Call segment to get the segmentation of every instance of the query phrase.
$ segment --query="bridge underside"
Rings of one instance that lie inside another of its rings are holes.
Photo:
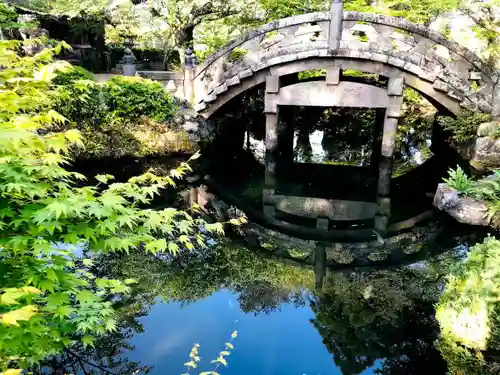
[[[265,82],[267,76],[281,77],[315,69],[323,69],[333,71],[340,71],[339,81],[342,79],[341,71],[352,70],[370,74],[376,74],[389,78],[402,78],[405,85],[414,89],[441,110],[456,115],[460,114],[462,102],[460,97],[438,89],[431,83],[422,79],[417,76],[398,67],[370,60],[354,60],[347,58],[330,58],[310,57],[300,61],[296,61],[293,56],[284,56],[282,60],[289,57],[290,62],[283,62],[278,65],[265,68],[240,81],[237,85],[230,87],[216,95],[215,92],[211,94],[195,107],[207,120],[224,105],[239,95]],[[325,102],[316,104],[323,106]],[[329,106],[334,106],[332,102]]]

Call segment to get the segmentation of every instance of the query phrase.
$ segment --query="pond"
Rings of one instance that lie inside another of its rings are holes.
[[[88,350],[74,348],[74,354],[80,358],[87,374],[184,374],[193,344],[199,343],[199,369],[192,369],[189,373],[215,370],[226,375],[282,374],[446,374],[446,364],[435,345],[439,332],[434,306],[444,285],[443,280],[451,264],[460,260],[470,244],[480,240],[485,235],[458,225],[445,225],[431,242],[428,252],[420,260],[401,264],[380,264],[376,267],[329,267],[322,285],[316,285],[314,267],[298,263],[293,264],[271,253],[248,248],[235,241],[223,240],[198,253],[185,253],[178,257],[140,253],[99,256],[93,270],[97,277],[134,278],[138,281],[129,295],[116,302],[119,330],[99,339],[95,347]],[[226,346],[227,341],[234,346],[227,357],[228,367],[211,363]]]
[[[464,258],[469,247],[484,238],[486,231],[456,224],[432,211],[432,195],[448,168],[462,162],[456,152],[445,146],[436,147],[436,136],[428,122],[414,132],[411,125],[398,136],[398,152],[385,199],[389,201],[388,226],[394,228],[393,233],[378,231],[374,222],[380,213],[378,189],[383,162],[376,152],[378,135],[373,131],[381,114],[376,112],[328,111],[302,108],[283,112],[285,118],[300,126],[287,134],[289,149],[279,153],[281,167],[277,168],[275,192],[290,198],[272,211],[277,221],[289,223],[282,227],[271,221],[274,235],[271,239],[258,235],[250,240],[248,234],[230,230],[225,238],[215,238],[207,249],[185,252],[178,256],[138,252],[127,255],[113,254],[99,256],[92,271],[97,277],[137,280],[131,293],[114,301],[118,314],[118,330],[98,339],[94,348],[74,348],[72,353],[61,359],[63,368],[70,366],[79,374],[192,374],[263,375],[446,374],[447,364],[436,344],[439,334],[435,308],[451,266]],[[228,220],[228,207],[245,212],[261,233],[266,233],[266,179],[263,136],[262,102],[241,107],[232,104],[216,122],[217,134],[197,163],[193,177],[180,186],[181,194],[167,193],[154,203],[155,207],[203,202],[204,213]],[[179,159],[89,161],[73,167],[89,176],[99,173],[113,173],[120,181],[151,166],[158,172],[168,171]],[[300,199],[341,202],[346,211],[332,213],[327,225],[331,238],[316,238],[317,218],[300,208]],[[189,370],[190,354],[201,357],[196,367]],[[227,364],[216,360],[224,350]]]

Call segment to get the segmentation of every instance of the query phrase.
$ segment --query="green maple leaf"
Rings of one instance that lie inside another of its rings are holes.
[[[83,336],[81,340],[84,345],[85,348],[89,346],[95,347],[94,346],[94,344],[95,338],[91,336]]]
[[[49,291],[53,293],[55,284],[54,282],[48,279],[44,279],[38,282],[38,287],[44,292]]]
[[[77,310],[67,305],[63,305],[65,306],[59,306],[55,312],[55,316],[56,316],[62,319],[63,318],[67,317],[74,313]]]
[[[167,248],[167,243],[165,239],[159,239],[150,242],[146,244],[145,249],[153,253],[156,253],[160,251],[165,251]]]
[[[86,290],[81,290],[83,291],[79,291],[76,295],[76,299],[81,303],[79,304],[86,305],[91,304],[97,301],[97,299],[90,291]]]
[[[57,282],[59,281],[58,277],[56,273],[53,268],[48,268],[46,271],[47,276],[49,280],[51,280],[55,282]]]

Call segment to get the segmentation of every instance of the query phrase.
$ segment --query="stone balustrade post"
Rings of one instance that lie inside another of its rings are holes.
[[[196,56],[193,51],[191,47],[187,47],[184,62],[184,96],[186,101],[191,104],[194,104],[195,99],[194,84],[194,76],[196,64]]]
[[[401,114],[403,101],[404,77],[391,77],[388,84],[387,93],[389,97],[389,105],[386,109],[382,136],[380,162],[379,160],[379,172],[377,190],[377,210],[374,222],[375,229],[379,234],[384,235],[387,230],[391,210],[390,199],[390,191],[393,167],[394,154],[396,142],[396,137],[398,121]]]
[[[331,18],[329,32],[329,48],[332,53],[337,53],[340,46],[340,42],[342,38],[343,22],[344,9],[344,5],[342,0],[333,0],[331,6],[330,13],[331,11]]]

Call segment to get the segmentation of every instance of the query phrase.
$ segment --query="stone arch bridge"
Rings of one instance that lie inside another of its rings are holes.
[[[280,106],[365,107],[385,110],[382,134],[376,208],[375,229],[382,233],[388,230],[387,213],[390,209],[389,193],[397,126],[403,100],[403,89],[405,85],[413,88],[441,110],[456,115],[464,108],[492,114],[494,118],[500,117],[500,85],[498,72],[491,70],[482,60],[465,48],[423,25],[414,24],[404,19],[374,14],[344,11],[342,1],[334,0],[329,11],[301,15],[272,22],[241,36],[213,54],[197,67],[187,64],[183,75],[177,77],[176,84],[170,83],[173,87],[178,86],[185,98],[193,104],[197,112],[208,119],[230,100],[253,87],[265,83],[266,138],[265,185],[263,196],[265,216],[273,218],[277,205],[287,198],[276,193],[274,177],[276,166],[275,154],[279,137],[278,123]],[[388,84],[383,87],[350,81],[343,76],[344,70],[354,70],[388,77]],[[326,69],[326,78],[322,80],[289,83],[284,77],[312,69]],[[306,203],[321,206],[316,208],[317,228],[328,231],[332,208],[332,203],[311,202]]]

